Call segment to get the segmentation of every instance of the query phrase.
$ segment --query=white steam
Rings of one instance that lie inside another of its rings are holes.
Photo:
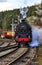
[[[26,18],[26,14],[28,10],[27,7],[22,8],[20,10],[20,14],[22,15],[23,19]]]

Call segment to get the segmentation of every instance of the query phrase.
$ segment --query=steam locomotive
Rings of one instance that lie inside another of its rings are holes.
[[[18,44],[19,47],[25,45],[29,46],[29,44],[28,43],[32,41],[32,33],[31,26],[28,24],[27,24],[25,20],[22,20],[21,23],[19,23],[16,27],[15,36],[15,40]]]

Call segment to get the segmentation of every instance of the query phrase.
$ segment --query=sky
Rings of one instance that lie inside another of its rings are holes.
[[[41,0],[0,0],[0,11],[11,10],[12,10],[16,8],[20,8],[24,7],[31,6],[35,4],[41,3]]]

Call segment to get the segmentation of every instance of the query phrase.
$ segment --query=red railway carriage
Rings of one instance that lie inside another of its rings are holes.
[[[2,31],[1,38],[12,38],[12,37],[12,32],[8,31],[4,31],[3,33]],[[14,35],[16,33],[14,32],[13,32]]]

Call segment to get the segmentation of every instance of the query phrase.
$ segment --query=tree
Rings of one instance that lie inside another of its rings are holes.
[[[5,16],[2,23],[2,29],[5,30],[7,29],[7,16]]]

